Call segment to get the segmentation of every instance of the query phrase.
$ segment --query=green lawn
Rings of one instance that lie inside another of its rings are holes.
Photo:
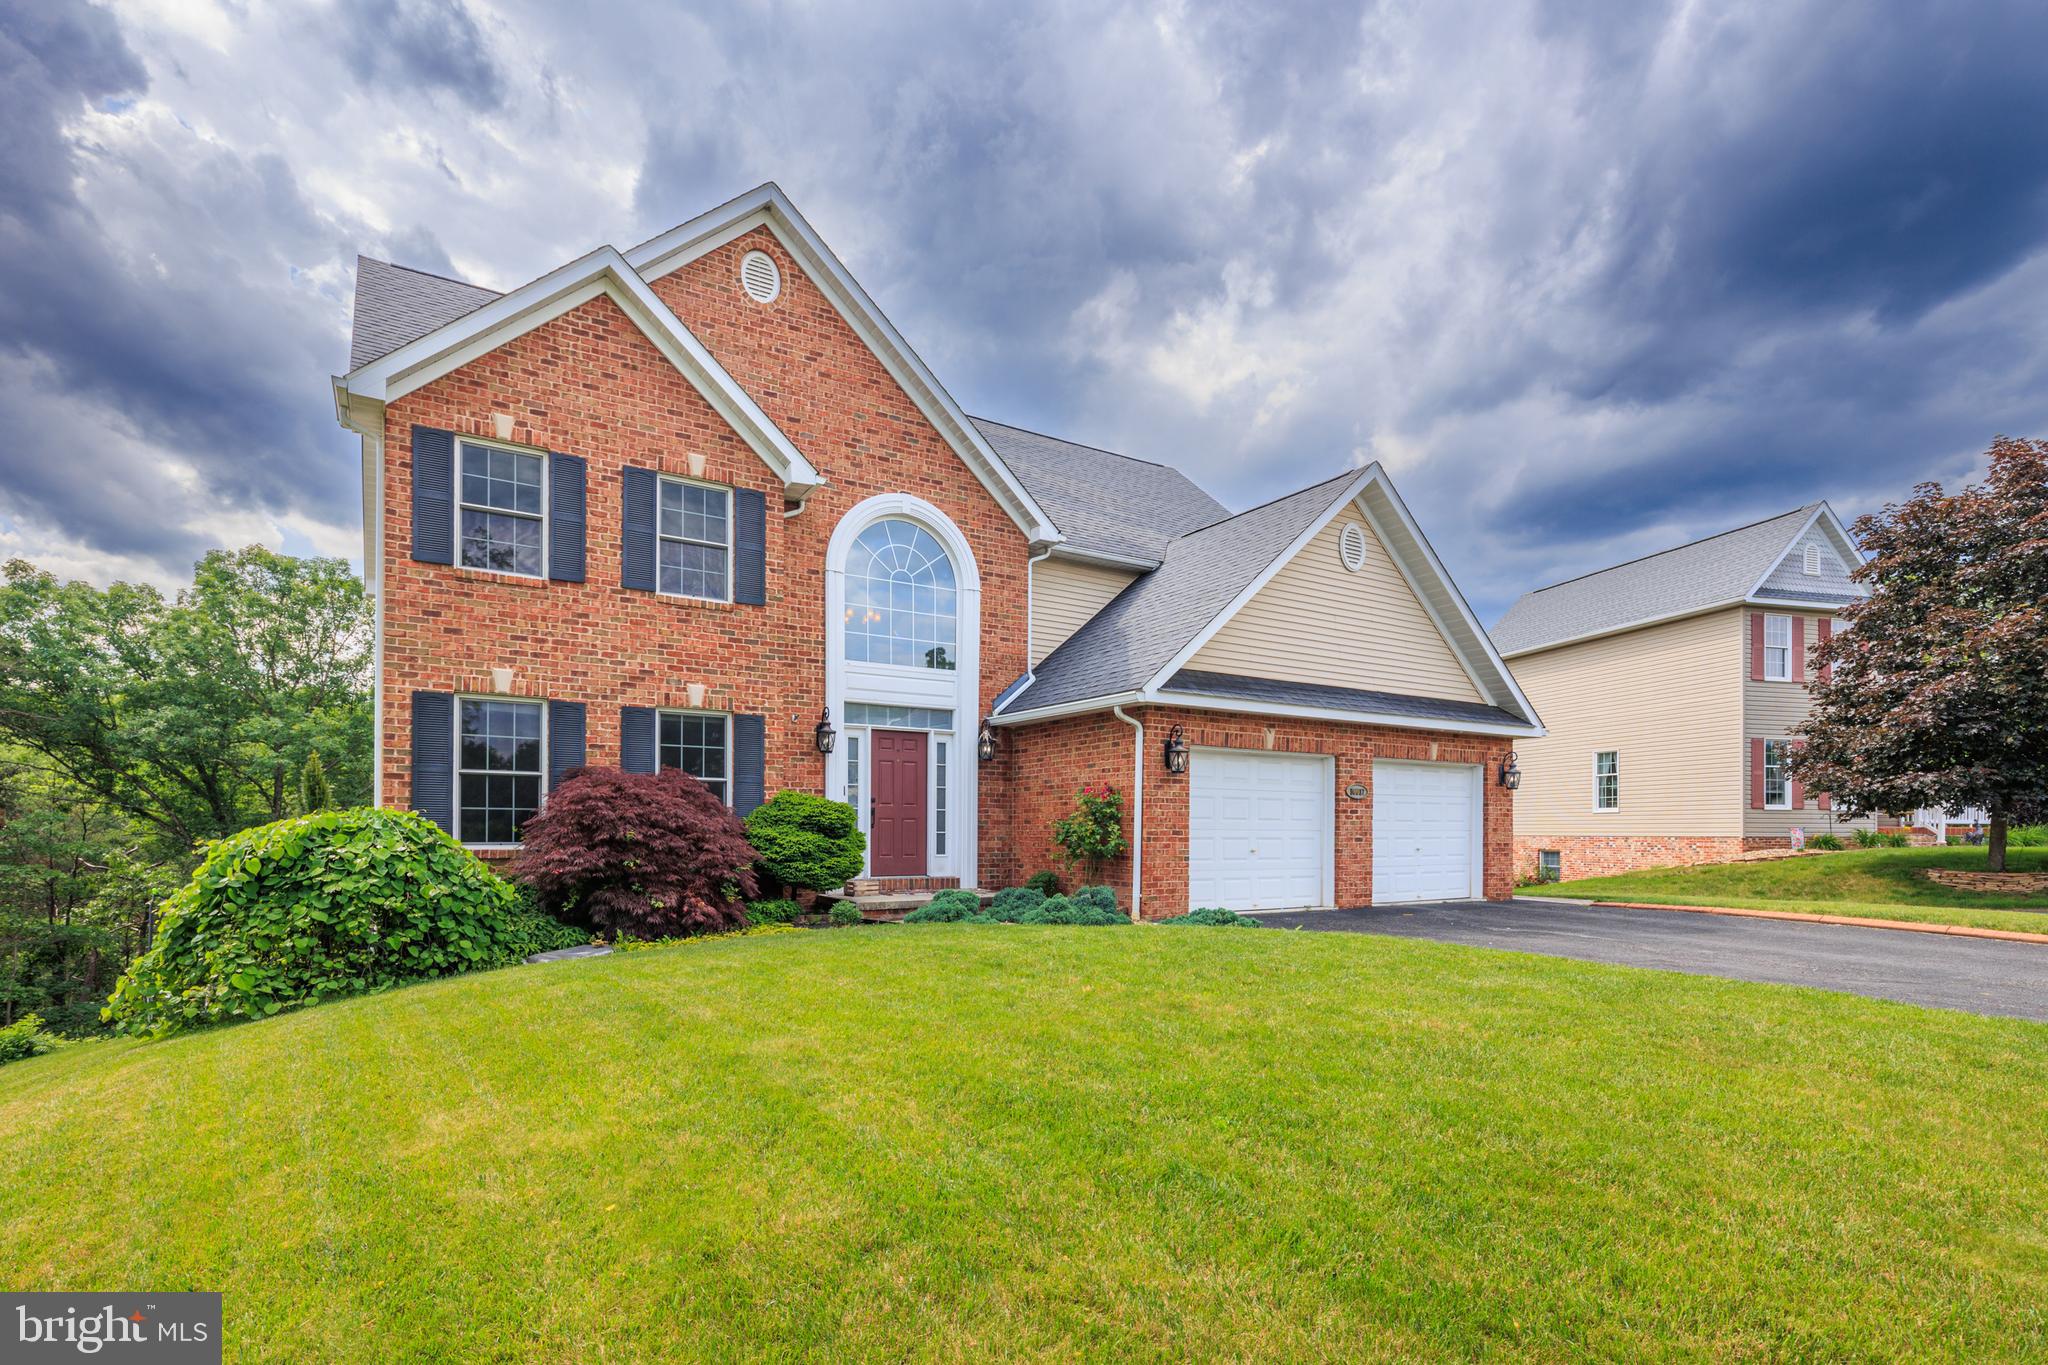
[[[1791,859],[1644,870],[1525,889],[1529,894],[1573,898],[1785,910],[2048,932],[2048,896],[1983,895],[1941,886],[1920,875],[1926,868],[1984,869],[1985,853],[1981,847],[1851,850]],[[2048,848],[2008,849],[2008,871],[2048,871]]]
[[[1366,936],[1260,931],[933,926],[738,939],[452,980],[164,1042],[93,1044],[0,1069],[0,1284],[7,1288],[215,1288],[225,1292],[229,1360],[639,1361],[751,1357],[914,1358],[2027,1358],[2048,1352],[2048,1027],[1821,993]]]

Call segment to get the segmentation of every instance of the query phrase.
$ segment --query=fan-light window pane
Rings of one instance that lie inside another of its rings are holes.
[[[949,670],[958,667],[958,587],[950,559],[934,537],[909,521],[885,520],[862,532],[849,554],[846,571],[845,652],[848,660],[914,668]]]

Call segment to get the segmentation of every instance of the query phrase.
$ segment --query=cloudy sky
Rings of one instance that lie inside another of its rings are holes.
[[[344,366],[357,251],[507,289],[603,242],[627,246],[764,180],[777,179],[969,411],[1178,465],[1242,508],[1363,459],[1381,459],[1488,621],[1525,588],[1825,497],[1853,516],[1928,480],[1969,478],[1993,434],[2048,435],[2048,5],[2017,3],[1596,3],[1194,4],[563,4],[556,0],[141,0],[98,8],[67,0],[0,0],[0,550],[74,576],[180,582],[205,547],[262,541],[301,553],[357,554],[356,441],[334,424],[326,377]]]

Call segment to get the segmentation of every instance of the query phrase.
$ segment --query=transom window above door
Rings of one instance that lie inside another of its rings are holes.
[[[459,511],[460,563],[465,567],[537,577],[543,574],[543,460],[542,456],[469,443],[461,442],[460,503]]]
[[[878,522],[858,536],[846,564],[845,651],[847,660],[914,668],[954,670],[958,661],[958,595],[954,567],[942,546],[931,534],[908,520],[891,519]]]

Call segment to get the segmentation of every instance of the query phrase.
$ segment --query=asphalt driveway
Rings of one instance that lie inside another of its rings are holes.
[[[1455,902],[1259,915],[1271,927],[1386,934],[1760,982],[1809,986],[1929,1006],[2048,1022],[2048,945],[1877,929],[1677,912],[1520,901],[1511,903]]]

